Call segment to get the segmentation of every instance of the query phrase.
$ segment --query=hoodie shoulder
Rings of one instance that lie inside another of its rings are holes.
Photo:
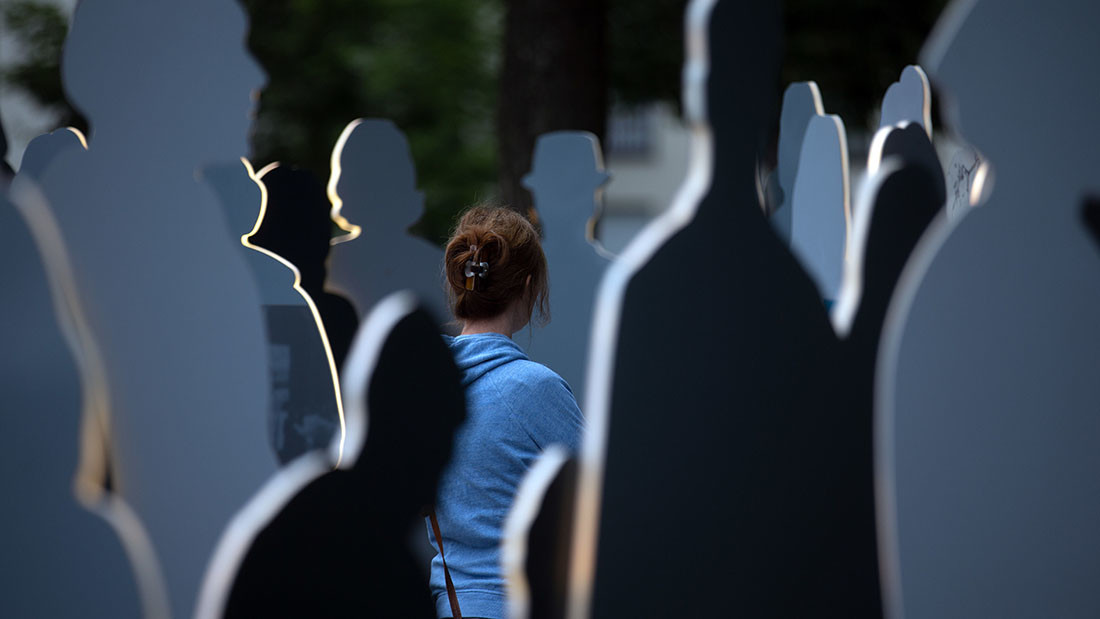
[[[581,431],[584,424],[583,417],[572,391],[567,382],[551,369],[541,364],[528,360],[521,360],[510,364],[505,370],[494,374],[493,381],[498,391],[509,403],[517,421],[541,450],[555,443],[561,444],[574,453],[578,449]]]

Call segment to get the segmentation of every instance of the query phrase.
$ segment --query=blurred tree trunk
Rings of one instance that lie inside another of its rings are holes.
[[[531,205],[530,194],[521,186],[521,178],[529,172],[536,138],[542,133],[558,130],[584,130],[593,132],[603,140],[606,121],[608,84],[605,43],[607,24],[607,0],[505,0],[506,13],[497,120],[498,126],[500,198],[509,205],[525,212]]]

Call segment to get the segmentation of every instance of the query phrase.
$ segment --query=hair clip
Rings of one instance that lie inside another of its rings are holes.
[[[482,278],[486,277],[489,266],[487,262],[481,261],[476,261],[478,250],[477,245],[471,245],[471,248],[474,252],[474,257],[466,261],[464,273],[467,279],[465,285],[466,290],[474,290],[474,276]]]
[[[485,278],[488,272],[489,266],[487,262],[476,262],[472,260],[466,260],[464,273],[466,277],[466,290],[474,290],[474,277]]]

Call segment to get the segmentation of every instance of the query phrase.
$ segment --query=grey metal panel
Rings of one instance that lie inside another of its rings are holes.
[[[1082,197],[1097,187],[1100,153],[1095,146],[1100,127],[1093,103],[1100,99],[1100,41],[1095,34],[1100,5],[1082,0],[1043,5],[1019,0],[998,2],[957,2],[951,5],[921,56],[933,80],[955,102],[946,121],[987,157],[997,171],[997,184],[986,206],[973,210],[953,226],[940,220],[907,271],[890,311],[878,372],[879,470],[889,607],[891,617],[1095,617],[1100,615],[1100,476],[1099,382],[1095,377],[1100,339],[1100,249],[1082,220]]]
[[[544,250],[549,268],[551,321],[541,329],[536,329],[527,347],[530,358],[550,367],[568,382],[579,402],[583,400],[589,338],[596,288],[611,258],[590,237],[590,223],[600,215],[601,189],[609,177],[604,171],[598,138],[588,132],[563,132],[543,134],[537,141],[533,161],[533,170],[524,179],[524,185],[531,190],[542,228]]]
[[[115,486],[146,528],[164,572],[174,616],[189,617],[210,554],[231,517],[278,467],[265,438],[269,396],[263,317],[255,284],[212,192],[195,181],[196,170],[213,162],[234,162],[246,152],[252,91],[262,85],[263,75],[243,47],[247,23],[241,7],[230,1],[88,0],[77,5],[63,55],[63,82],[70,99],[87,115],[94,130],[88,152],[67,151],[55,157],[40,177],[71,259],[76,289],[91,335],[102,351],[110,403],[110,435]]]
[[[402,132],[389,120],[361,119],[349,124],[337,145],[333,158],[337,164],[329,183],[330,197],[335,193],[339,204],[334,204],[334,219],[345,229],[358,231],[334,239],[329,260],[328,287],[348,297],[355,304],[361,318],[384,296],[400,289],[412,289],[440,320],[451,320],[445,296],[442,264],[443,254],[440,248],[408,232],[409,227],[417,222],[423,213],[423,195],[416,189],[415,170],[408,144]]]

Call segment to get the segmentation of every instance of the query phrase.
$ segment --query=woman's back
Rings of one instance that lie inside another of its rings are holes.
[[[465,616],[503,616],[505,608],[504,583],[500,567],[500,542],[502,529],[521,478],[548,445],[558,443],[576,451],[583,419],[567,383],[550,369],[529,360],[517,344],[502,334],[486,333],[446,338],[464,379],[469,417],[456,435],[452,460],[440,483],[436,511],[443,537],[448,566]],[[438,554],[432,565],[432,586],[440,616],[450,616],[441,560]]]
[[[510,336],[528,324],[536,307],[543,318],[547,306],[548,270],[537,232],[522,215],[504,208],[473,207],[462,216],[447,246],[444,264],[453,313],[462,325],[462,334],[456,337],[444,336],[460,370],[467,403],[467,419],[455,437],[453,457],[440,482],[435,509],[447,564],[461,610],[465,617],[497,618],[505,615],[505,585],[500,565],[501,532],[522,478],[544,449],[557,442],[576,452],[584,420],[568,384],[549,368],[531,361]],[[431,583],[438,617],[452,616],[442,557],[433,559]],[[438,548],[429,524],[429,536]]]

